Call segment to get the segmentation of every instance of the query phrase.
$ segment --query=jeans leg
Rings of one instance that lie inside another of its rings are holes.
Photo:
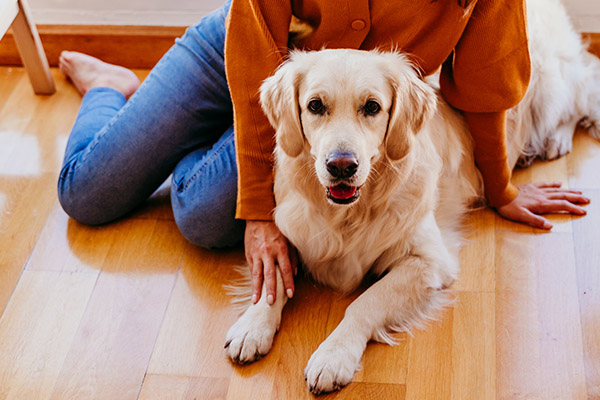
[[[235,209],[237,193],[237,170],[236,166],[233,128],[231,128],[210,148],[204,148],[193,151],[180,161],[174,171],[171,189],[171,201],[176,222],[183,235],[193,243],[206,248],[233,246],[242,240],[245,227],[244,221],[235,219]]]
[[[104,224],[122,216],[144,201],[172,172],[179,161],[191,151],[214,143],[232,123],[232,107],[225,75],[223,53],[225,34],[225,19],[229,6],[228,2],[225,7],[204,18],[199,24],[188,29],[184,35],[161,60],[126,104],[116,91],[107,88],[92,90],[87,94],[68,143],[64,161],[58,184],[59,199],[66,212],[75,219],[88,224]]]

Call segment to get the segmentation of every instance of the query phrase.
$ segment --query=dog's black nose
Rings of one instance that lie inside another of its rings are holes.
[[[348,178],[352,176],[356,173],[358,166],[358,162],[354,154],[345,152],[331,152],[328,156],[325,161],[328,172],[335,178]]]

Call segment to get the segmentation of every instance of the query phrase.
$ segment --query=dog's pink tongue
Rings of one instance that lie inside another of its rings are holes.
[[[347,199],[353,197],[356,192],[356,187],[347,186],[342,184],[335,186],[329,187],[330,192],[333,197],[339,199]]]

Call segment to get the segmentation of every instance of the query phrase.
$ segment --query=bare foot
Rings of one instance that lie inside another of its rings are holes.
[[[136,91],[140,84],[140,82],[136,75],[129,69],[115,65],[106,63],[96,58],[82,53],[69,51],[63,51],[60,56],[59,61],[59,70],[68,77],[82,96],[89,90],[96,87],[107,87],[115,89],[122,93],[127,99]]]

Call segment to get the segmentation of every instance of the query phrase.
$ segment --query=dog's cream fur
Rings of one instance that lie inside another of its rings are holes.
[[[482,183],[474,163],[470,136],[461,116],[441,99],[434,87],[423,82],[403,54],[346,50],[325,50],[318,52],[294,52],[289,59],[261,88],[261,103],[277,132],[275,190],[276,204],[275,221],[282,232],[298,250],[306,270],[315,280],[344,292],[355,290],[368,272],[381,278],[349,306],[341,323],[313,354],[305,370],[308,387],[315,393],[331,391],[346,385],[353,377],[369,339],[393,344],[391,333],[420,325],[449,303],[448,286],[458,277],[459,221],[470,206],[482,197]],[[513,166],[520,157],[524,165],[536,157],[555,158],[570,150],[573,131],[577,124],[585,124],[594,136],[599,137],[600,103],[600,62],[586,52],[558,0],[528,0],[532,69],[531,85],[522,103],[510,112],[508,121],[510,162]],[[276,303],[269,307],[264,296],[244,313],[227,334],[227,352],[237,362],[249,362],[268,352],[279,325],[286,299],[281,278],[278,274]],[[361,189],[359,199],[350,205],[335,204],[327,198],[326,189],[336,183],[326,167],[326,159],[334,150],[354,154],[358,162],[357,172],[346,183]],[[313,99],[320,99],[327,109],[322,113],[311,113],[306,107]],[[382,110],[374,115],[363,112],[366,101],[377,101]]]

